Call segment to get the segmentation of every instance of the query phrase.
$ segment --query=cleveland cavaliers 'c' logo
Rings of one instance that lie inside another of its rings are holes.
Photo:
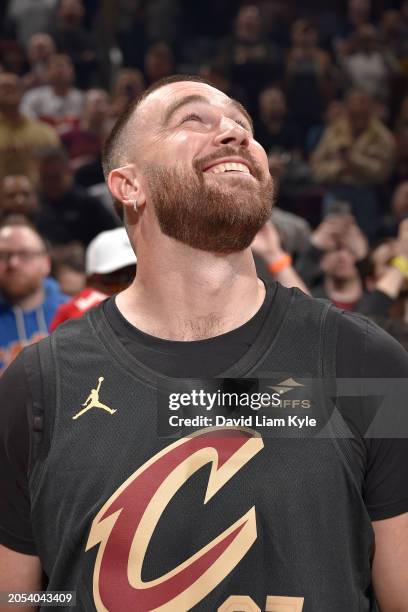
[[[234,568],[244,557],[257,538],[255,510],[254,506],[220,535],[191,557],[160,578],[147,582],[142,581],[142,567],[148,546],[159,520],[169,502],[186,481],[196,472],[210,462],[212,466],[204,501],[204,505],[248,462],[263,448],[263,443],[257,432],[243,429],[225,428],[202,430],[167,447],[157,454],[126,480],[104,505],[93,521],[88,540],[86,551],[99,543],[99,547],[94,570],[94,601],[98,611],[136,610],[140,612],[185,612],[204,599]]]

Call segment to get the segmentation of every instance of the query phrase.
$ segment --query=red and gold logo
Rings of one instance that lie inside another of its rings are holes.
[[[104,505],[92,523],[86,550],[100,544],[94,570],[94,601],[98,611],[136,610],[140,612],[183,612],[189,610],[208,595],[241,561],[257,538],[255,508],[251,508],[232,525],[198,552],[163,576],[147,582],[142,580],[142,567],[149,544],[159,520],[171,499],[190,477],[200,469],[210,463],[211,469],[204,501],[204,505],[246,464],[263,448],[262,440],[256,431],[235,428],[204,429],[191,436],[177,441],[158,453],[126,480]]]

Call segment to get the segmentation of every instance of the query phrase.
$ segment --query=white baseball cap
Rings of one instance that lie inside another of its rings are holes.
[[[89,244],[86,251],[86,272],[88,275],[93,274],[108,274],[116,271],[131,265],[136,264],[137,259],[129,240],[128,236],[124,227],[120,227],[110,230],[101,232]]]

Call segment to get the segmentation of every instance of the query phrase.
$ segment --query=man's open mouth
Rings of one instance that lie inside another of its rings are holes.
[[[222,163],[218,163],[203,171],[206,173],[218,174],[230,172],[236,172],[251,175],[250,169],[245,164],[238,162],[226,162]]]

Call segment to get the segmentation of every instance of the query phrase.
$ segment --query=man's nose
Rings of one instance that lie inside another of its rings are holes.
[[[14,268],[18,266],[19,266],[20,262],[21,262],[21,258],[18,253],[10,253],[7,260],[7,266],[10,268]]]
[[[19,194],[15,196],[14,200],[17,205],[20,206],[25,203],[25,198],[24,194]]]
[[[225,117],[223,117],[220,122],[219,129],[214,142],[219,145],[235,144],[244,147],[248,147],[250,140],[250,135],[247,130],[232,119]]]

